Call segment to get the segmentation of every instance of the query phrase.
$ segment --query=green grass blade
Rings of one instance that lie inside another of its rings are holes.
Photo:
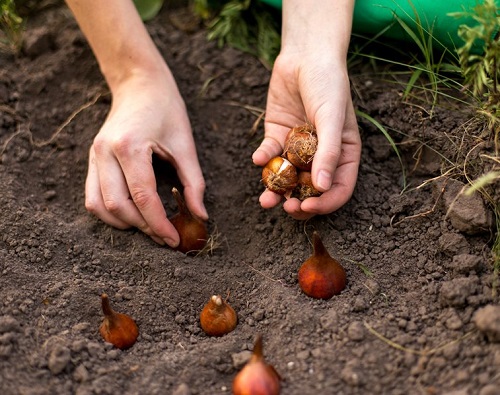
[[[422,70],[416,69],[412,74],[407,84],[403,93],[403,99],[407,99],[415,84],[419,79],[422,73]]]
[[[403,189],[406,189],[406,174],[405,169],[401,155],[398,148],[396,144],[385,127],[381,124],[375,119],[366,113],[356,109],[355,111],[356,115],[366,120],[372,124],[381,132],[382,132],[396,154],[398,158],[401,165],[402,172],[403,178]]]

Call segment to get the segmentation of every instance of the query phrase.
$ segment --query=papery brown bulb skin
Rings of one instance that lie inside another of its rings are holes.
[[[318,140],[316,130],[311,123],[306,123],[306,124],[292,128],[288,133],[285,142],[284,155],[296,168],[303,170],[310,171],[312,167],[312,162],[318,146]]]
[[[312,182],[312,177],[310,171],[300,171],[298,174],[298,182],[292,193],[292,197],[296,197],[302,201],[310,197],[319,197],[322,193],[315,188]]]
[[[271,159],[264,167],[262,173],[262,182],[269,190],[280,195],[284,195],[295,188],[297,184],[298,177],[296,168],[285,158],[278,156]]]
[[[213,295],[201,311],[200,316],[200,323],[203,330],[208,336],[222,336],[234,330],[237,325],[237,315],[235,311],[227,302],[222,299],[220,295]]]
[[[192,214],[188,208],[181,194],[177,188],[173,188],[172,192],[177,203],[179,211],[169,219],[178,232],[180,237],[180,243],[175,249],[186,254],[199,252],[206,246],[208,238],[208,231],[205,222]]]
[[[101,335],[105,341],[112,344],[118,348],[123,350],[131,347],[136,341],[139,334],[138,327],[133,319],[128,315],[116,312],[111,308],[107,294],[101,294],[102,307],[104,318],[99,330]]]
[[[345,271],[341,264],[335,259],[331,257],[321,241],[319,234],[315,231],[313,234],[313,255],[305,261],[299,270],[298,275],[298,282],[303,292],[308,296],[319,299],[329,299],[335,295],[339,295],[346,286],[347,282],[347,276]]]
[[[262,337],[258,336],[254,346],[253,354],[250,360],[236,376],[233,381],[232,390],[233,388],[233,395],[278,395],[280,392],[280,384],[281,378],[272,365],[267,364],[264,360],[262,348]]]

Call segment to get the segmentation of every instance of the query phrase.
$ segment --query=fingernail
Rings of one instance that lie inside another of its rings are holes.
[[[260,161],[258,159],[259,154],[260,150],[258,149],[253,153],[251,158],[253,163],[257,165]]]
[[[207,211],[206,208],[203,207],[203,212],[202,210],[203,218],[203,219],[208,220],[209,216]]]
[[[317,181],[318,187],[320,190],[326,191],[330,189],[332,184],[332,177],[330,172],[325,170],[320,170],[318,173]]]
[[[165,245],[165,243],[161,238],[154,236],[150,236],[153,240],[154,241],[160,245],[163,246]]]
[[[162,240],[172,248],[176,248],[179,244],[179,242],[169,238],[165,238]]]

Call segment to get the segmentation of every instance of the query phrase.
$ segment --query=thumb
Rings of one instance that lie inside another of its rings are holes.
[[[265,166],[269,160],[276,156],[281,155],[283,151],[283,147],[281,143],[276,140],[275,138],[266,136],[260,145],[252,155],[252,159],[255,164],[259,166]]]
[[[318,121],[316,125],[318,140],[318,146],[314,158],[311,173],[313,184],[319,191],[326,192],[331,188],[335,171],[341,154],[342,144],[342,126],[344,122],[343,116],[342,119],[338,119],[336,123],[328,122],[322,122]]]

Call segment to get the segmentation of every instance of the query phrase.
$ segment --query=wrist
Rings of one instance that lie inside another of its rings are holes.
[[[113,92],[131,80],[144,78],[148,80],[156,78],[153,76],[163,76],[171,73],[164,60],[156,49],[152,49],[152,51],[147,53],[135,51],[133,55],[129,56],[125,53],[124,56],[117,56],[111,60],[99,63],[101,71],[111,91]]]
[[[285,53],[298,53],[302,54],[311,52],[323,56],[328,56],[338,59],[342,59],[346,57],[351,35],[354,0],[317,0],[313,1],[295,0],[283,0],[283,13],[282,44],[281,51]]]
[[[95,55],[102,73],[111,89],[135,75],[143,73],[154,73],[159,70],[163,70],[167,66],[139,16],[132,0],[66,0]]]

